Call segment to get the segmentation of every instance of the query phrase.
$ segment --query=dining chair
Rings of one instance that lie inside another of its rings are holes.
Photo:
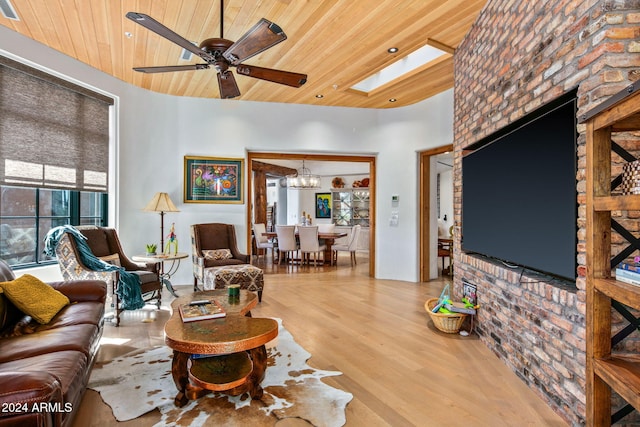
[[[293,260],[295,257],[293,253],[297,254],[299,249],[295,234],[296,225],[275,225],[278,245],[279,257],[279,263],[281,263],[285,258]]]
[[[253,230],[257,251],[256,255],[259,259],[260,253],[264,253],[266,259],[267,249],[271,249],[272,261],[274,258],[274,243],[270,241],[264,234],[266,231],[266,223],[254,223],[253,226]]]
[[[443,239],[439,238],[437,245],[437,256],[442,259],[442,274],[451,275],[452,271],[451,265],[452,253],[452,239]],[[448,263],[449,267],[445,268],[445,259],[448,259]]]
[[[331,223],[332,224],[317,224],[319,233],[331,233],[335,232],[335,224]]]
[[[338,252],[350,252],[351,258],[351,265],[357,264],[356,257],[356,251],[358,243],[358,239],[361,228],[361,225],[354,225],[352,229],[351,234],[349,238],[348,243],[344,244],[336,244],[332,246],[332,264],[337,265],[338,256]]]
[[[310,255],[313,254],[314,264],[317,266],[318,253],[324,253],[326,246],[319,243],[318,232],[319,227],[317,226],[308,226],[298,227],[299,240],[300,244],[300,250],[302,254],[302,261],[303,263],[306,257],[308,263],[310,263]],[[324,254],[322,257],[324,262]]]

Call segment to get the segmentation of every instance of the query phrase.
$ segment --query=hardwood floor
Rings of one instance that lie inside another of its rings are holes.
[[[424,283],[369,279],[365,253],[359,255],[357,267],[351,268],[348,254],[342,254],[337,267],[274,266],[261,260],[257,264],[265,269],[265,288],[262,302],[252,312],[253,316],[279,317],[298,343],[311,353],[310,365],[318,369],[339,370],[344,375],[326,378],[327,383],[353,393],[354,398],[347,407],[347,426],[566,426],[565,422],[556,414],[472,334],[468,337],[441,333],[435,329],[424,309],[424,302],[429,298],[438,296],[444,283],[442,279]],[[168,306],[171,297],[167,293],[162,310],[126,312],[119,328],[107,325],[104,332],[105,342],[100,349],[99,363],[135,349],[163,344],[163,323],[169,317]],[[75,427],[115,425],[147,426],[157,423],[160,415],[155,411],[130,422],[117,423],[96,392],[88,389],[74,424]],[[283,420],[278,426],[308,425],[300,420]],[[191,285],[177,286],[178,293],[191,292]],[[149,314],[156,318],[151,324],[141,322]]]

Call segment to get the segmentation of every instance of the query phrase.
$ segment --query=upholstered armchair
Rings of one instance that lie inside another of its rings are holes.
[[[115,229],[106,227],[88,226],[79,226],[75,228],[86,237],[86,242],[94,255],[109,263],[123,267],[126,271],[139,276],[142,297],[145,302],[155,300],[158,308],[161,304],[161,298],[162,284],[159,279],[158,264],[141,264],[131,261],[123,251]],[[112,303],[115,313],[115,323],[118,327],[120,323],[120,315],[123,310],[122,303],[118,298],[117,287],[119,283],[119,271],[98,271],[90,269],[83,263],[74,237],[66,231],[60,239],[56,249],[56,254],[62,275],[65,280],[92,279],[105,281],[108,285],[108,294],[112,299]]]
[[[192,259],[193,263],[194,283],[194,291],[198,290],[198,282],[204,283],[204,270],[210,267],[245,264],[250,264],[250,256],[246,254],[242,254],[238,249],[235,231],[235,227],[231,224],[217,223],[191,224]]]

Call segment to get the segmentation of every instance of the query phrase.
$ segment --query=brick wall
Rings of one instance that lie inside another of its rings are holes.
[[[578,86],[579,116],[640,77],[640,0],[560,0],[556,1],[490,0],[455,55],[454,169],[455,251],[454,291],[459,295],[463,278],[477,285],[481,308],[477,317],[477,331],[488,347],[571,425],[584,425],[585,409],[585,225],[584,193],[585,189],[584,126],[579,125],[577,186],[578,198],[578,277],[574,285],[558,282],[546,277],[510,269],[486,259],[462,254],[460,245],[462,149]]]

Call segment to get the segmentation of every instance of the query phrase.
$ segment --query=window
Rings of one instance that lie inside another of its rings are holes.
[[[111,112],[115,100],[108,96],[44,72],[12,59],[0,56],[0,257],[14,267],[31,266],[55,261],[43,255],[43,239],[51,228],[63,225],[106,225]]]
[[[24,267],[56,261],[43,254],[43,242],[47,233],[51,228],[67,224],[76,225],[105,225],[107,213],[107,193],[102,193],[5,186],[0,186],[0,257],[13,267]]]

